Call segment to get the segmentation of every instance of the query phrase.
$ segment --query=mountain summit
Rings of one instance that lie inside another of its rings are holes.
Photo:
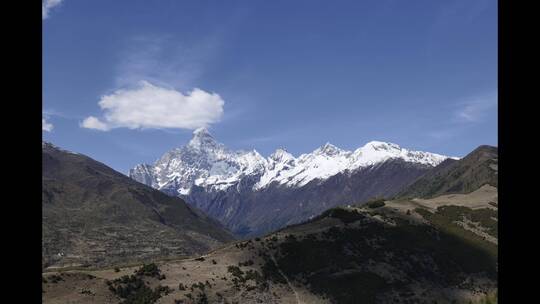
[[[233,151],[217,141],[205,127],[193,131],[193,137],[186,145],[167,152],[153,164],[141,164],[130,170],[129,177],[173,196],[179,196],[220,221],[238,235],[252,235],[264,233],[282,226],[304,220],[332,206],[367,200],[373,196],[391,196],[413,181],[426,171],[446,160],[447,156],[426,152],[408,150],[396,144],[379,141],[373,141],[353,151],[348,151],[327,143],[311,152],[296,157],[282,148],[278,149],[268,157],[264,157],[255,150],[247,151]]]
[[[212,149],[217,147],[221,148],[222,145],[221,145],[216,141],[208,130],[208,129],[203,127],[196,129],[193,133],[193,137],[188,144],[189,147],[196,149]]]

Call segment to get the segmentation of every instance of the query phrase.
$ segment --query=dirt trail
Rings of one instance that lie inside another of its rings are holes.
[[[269,254],[273,262],[281,276],[285,279],[288,285],[293,292],[295,296],[297,304],[304,304],[304,302],[300,300],[300,298],[297,292],[288,278],[283,272],[279,266],[273,254],[274,253],[269,252]]]

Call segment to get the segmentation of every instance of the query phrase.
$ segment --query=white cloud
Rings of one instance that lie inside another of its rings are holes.
[[[49,10],[58,5],[63,1],[61,0],[43,0],[42,3],[42,20],[46,19],[49,15]]]
[[[124,127],[131,129],[158,128],[187,129],[194,129],[207,126],[220,120],[223,113],[224,100],[217,94],[212,93],[196,88],[185,95],[175,90],[156,86],[146,81],[140,81],[138,87],[134,89],[120,89],[109,95],[103,96],[98,104],[104,112],[102,120],[93,116],[88,117],[81,123],[81,127],[106,131],[111,129]]]
[[[54,127],[51,123],[47,122],[45,118],[42,118],[42,131],[49,132],[51,132],[52,131]]]
[[[478,122],[484,119],[487,114],[496,107],[498,99],[496,94],[498,93],[494,92],[485,95],[472,98],[463,102],[459,104],[460,108],[455,114],[458,120],[462,122]]]
[[[82,127],[90,129],[94,129],[103,131],[107,131],[110,129],[107,125],[106,123],[102,122],[97,118],[93,116],[90,116],[83,120],[82,124],[81,122],[81,127]]]

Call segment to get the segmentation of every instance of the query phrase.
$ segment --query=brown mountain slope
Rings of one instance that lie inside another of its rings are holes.
[[[397,198],[429,198],[444,194],[461,193],[469,193],[478,189],[482,186],[487,184],[497,188],[498,182],[498,151],[497,147],[484,145],[479,147],[460,160],[447,160],[429,171],[396,195]]]
[[[186,205],[182,199],[170,197],[158,191],[137,182],[86,156],[65,151],[47,143],[43,143],[42,156],[42,210],[43,214],[42,249],[43,267],[58,266],[99,266],[131,262],[171,256],[188,255],[202,253],[234,238],[219,224],[194,208]]]

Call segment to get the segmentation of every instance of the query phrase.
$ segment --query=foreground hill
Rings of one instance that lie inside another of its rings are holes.
[[[44,275],[44,303],[93,303],[144,303],[139,301],[146,298],[145,303],[494,303],[483,300],[497,298],[497,189],[486,184],[472,193],[425,199],[390,201],[375,201],[359,207],[354,206],[331,209],[309,222],[289,227],[263,237],[226,245],[201,257],[157,263],[158,271],[149,265],[142,268],[137,267],[81,272],[74,271]],[[145,269],[152,269],[155,273],[145,274]]]
[[[171,195],[179,196],[219,221],[240,237],[260,236],[280,228],[307,220],[332,207],[353,202],[363,201],[375,196],[390,197],[431,169],[448,158],[442,155],[425,152],[408,150],[391,143],[373,141],[353,151],[343,150],[328,143],[312,152],[295,157],[281,148],[267,158],[254,151],[232,151],[214,139],[206,129],[198,129],[188,145],[168,151],[152,165],[142,164],[130,171],[130,177]]]
[[[204,252],[234,238],[219,224],[194,208],[187,205],[180,198],[170,197],[148,186],[141,184],[86,156],[62,150],[48,143],[43,143],[42,152],[43,169],[42,174],[42,209],[43,215],[42,230],[42,251],[43,267],[74,266],[98,266],[146,260],[170,256],[189,255]]]
[[[479,147],[460,160],[447,159],[436,167],[430,170],[409,186],[396,195],[399,197],[410,197],[428,198],[444,194],[459,193],[468,193],[473,191],[486,184],[496,187],[498,186],[498,151],[497,147],[484,145]]]

